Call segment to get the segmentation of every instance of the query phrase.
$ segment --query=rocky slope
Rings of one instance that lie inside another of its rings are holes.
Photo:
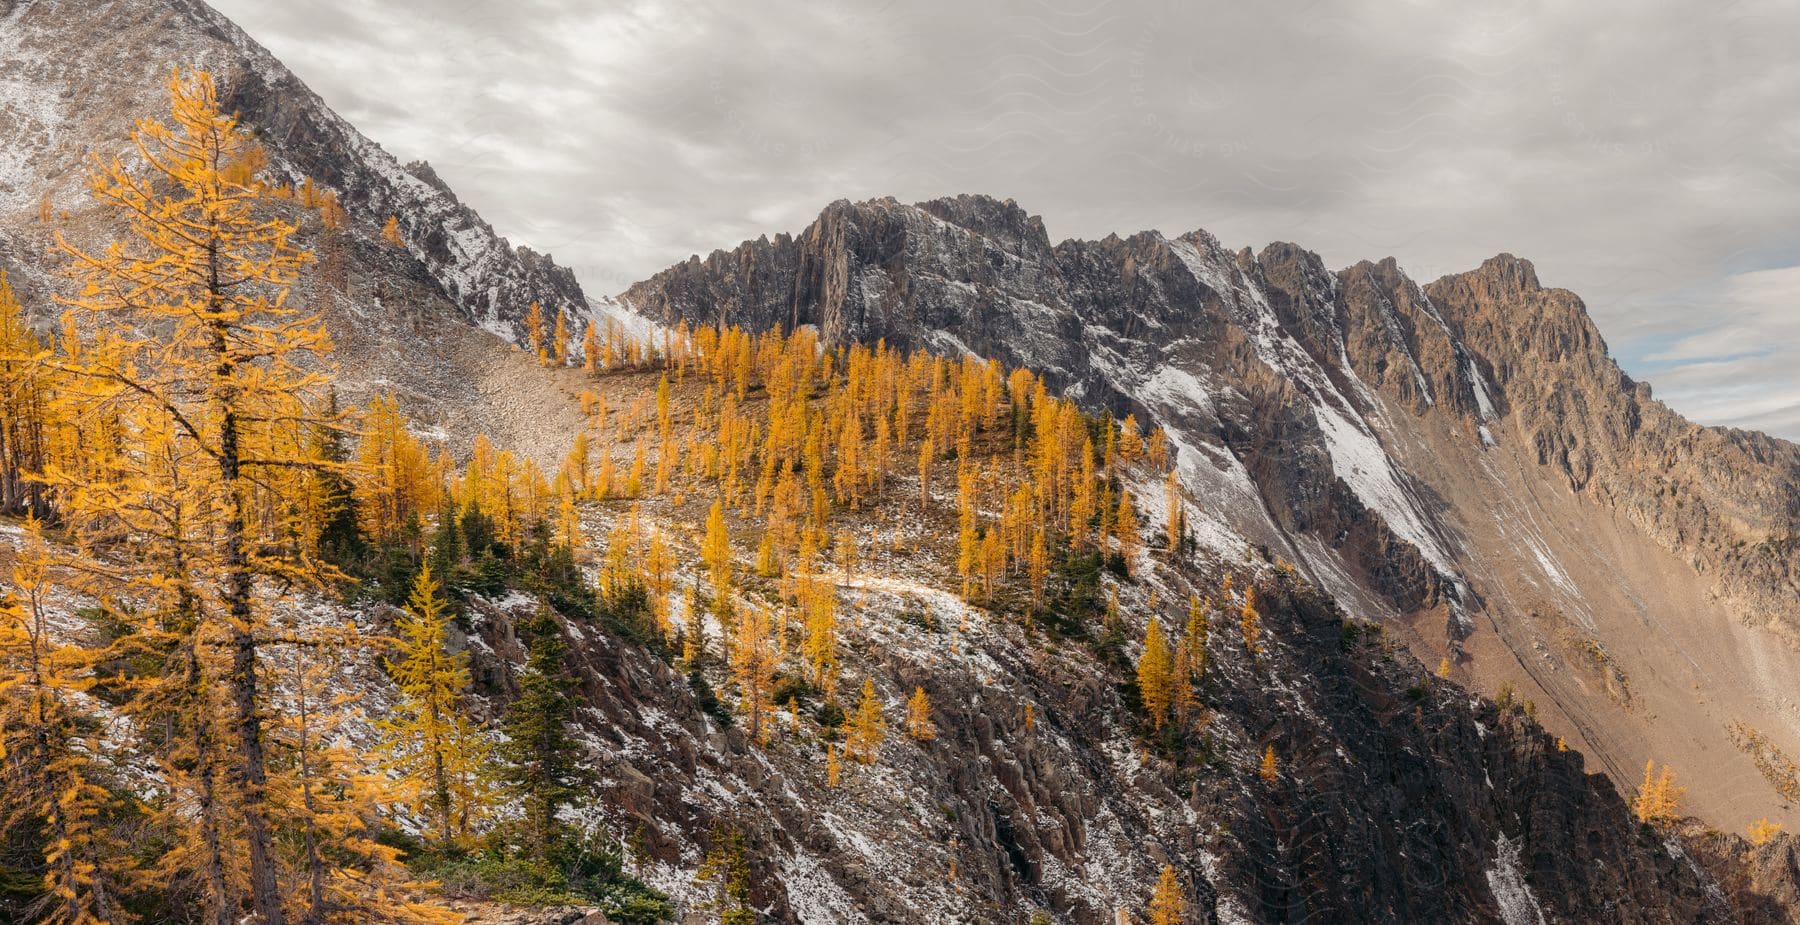
[[[1727,740],[1730,723],[1750,724],[1795,754],[1800,718],[1785,680],[1800,664],[1793,645],[1800,620],[1791,538],[1800,508],[1800,447],[1756,434],[1701,427],[1679,418],[1618,369],[1576,295],[1541,286],[1530,263],[1505,255],[1422,288],[1390,260],[1333,271],[1293,244],[1232,252],[1202,230],[1171,239],[1155,232],[1052,244],[1042,222],[1011,202],[964,195],[910,206],[890,200],[832,203],[807,230],[693,258],[629,289],[621,300],[653,318],[751,326],[817,325],[827,337],[991,355],[1044,371],[1088,403],[1168,428],[1188,487],[1203,501],[1203,538],[1222,551],[1262,544],[1295,561],[1355,613],[1392,620],[1427,660],[1450,656],[1462,677],[1491,692],[1510,680],[1544,703],[1551,728],[1592,748],[1624,784],[1649,756],[1709,775],[1693,796],[1704,816],[1733,829],[1764,813],[1791,814],[1785,798]]]
[[[373,391],[394,392],[446,443],[463,448],[480,432],[553,463],[566,449],[568,432],[580,424],[574,395],[492,335],[520,338],[524,308],[533,300],[584,317],[590,306],[571,274],[543,255],[511,246],[450,192],[425,164],[404,166],[338,116],[279,62],[222,16],[197,0],[115,0],[103,3],[15,0],[0,3],[0,209],[0,262],[28,307],[47,325],[57,312],[51,296],[61,284],[51,233],[58,230],[85,244],[117,235],[113,219],[96,213],[85,184],[94,159],[132,158],[129,131],[135,120],[166,113],[168,76],[177,66],[212,69],[222,98],[263,139],[273,174],[297,185],[308,177],[337,194],[347,213],[342,286],[328,285],[317,270],[304,275],[292,300],[322,313],[335,337],[344,402],[361,404]],[[308,246],[321,250],[317,212],[289,203],[288,214]],[[398,216],[408,247],[396,248],[381,237],[388,215]]]
[[[402,164],[339,117],[274,57],[201,0],[6,0],[0,3],[0,131],[8,140],[0,154],[0,212],[24,221],[47,201],[56,210],[84,208],[89,158],[124,155],[130,121],[153,112],[165,101],[168,75],[174,66],[210,68],[220,82],[222,101],[257,130],[272,156],[276,172],[297,184],[307,176],[331,189],[366,234],[380,228],[390,214],[397,217],[410,249],[435,287],[469,322],[513,339],[519,335],[524,306],[537,299],[549,311],[587,312],[587,301],[573,275],[547,256],[510,244],[456,197],[426,163]]]
[[[768,748],[755,748],[739,726],[723,727],[694,700],[690,682],[652,654],[589,622],[567,629],[584,660],[584,691],[594,711],[590,740],[607,783],[596,810],[613,830],[647,832],[652,880],[683,896],[705,828],[722,817],[748,833],[758,871],[757,902],[774,922],[1023,922],[1037,909],[1069,922],[1112,923],[1118,910],[1140,911],[1162,862],[1176,865],[1196,922],[1570,922],[1781,921],[1734,911],[1731,897],[1679,847],[1633,822],[1616,790],[1527,718],[1519,703],[1501,709],[1427,673],[1373,624],[1348,621],[1318,589],[1264,561],[1223,563],[1210,556],[1113,584],[1133,637],[1159,605],[1217,587],[1223,572],[1257,578],[1271,646],[1256,660],[1228,641],[1232,603],[1220,610],[1207,698],[1213,717],[1197,750],[1170,752],[1148,748],[1128,696],[1129,664],[1108,655],[1097,624],[1031,629],[968,607],[956,596],[948,520],[909,514],[903,490],[851,528],[873,546],[876,533],[899,532],[904,550],[836,582],[853,616],[846,628],[845,677],[871,677],[893,716],[915,686],[928,691],[941,735],[929,744],[893,737],[876,767],[847,766],[841,787],[826,788],[821,741],[784,730]],[[642,515],[679,533],[703,519],[705,500],[645,502]],[[503,608],[479,621],[493,677],[516,649]],[[601,535],[628,506],[617,502],[590,514],[590,535]],[[1276,781],[1257,776],[1258,756],[1273,746],[1283,763]]]

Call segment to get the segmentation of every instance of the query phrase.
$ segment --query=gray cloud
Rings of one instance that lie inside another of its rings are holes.
[[[1544,281],[1580,292],[1620,357],[1676,407],[1701,419],[1800,436],[1799,212],[1800,64],[1786,45],[1800,30],[1800,9],[1785,3],[1398,3],[1375,0],[1286,5],[1110,0],[1025,0],[1020,3],[658,0],[629,3],[309,0],[214,0],[359,127],[404,158],[424,158],[506,235],[557,255],[596,292],[613,292],[675,261],[762,234],[802,228],[828,200],[890,195],[909,200],[970,191],[1014,197],[1062,236],[1205,227],[1232,245],[1292,239],[1339,265],[1393,254],[1421,280],[1468,268],[1499,250],[1532,257]]]

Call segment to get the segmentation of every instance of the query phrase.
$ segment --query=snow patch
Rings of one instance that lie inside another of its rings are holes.
[[[1542,909],[1526,882],[1519,863],[1521,842],[1513,842],[1502,833],[1496,840],[1494,861],[1485,873],[1490,891],[1499,907],[1502,920],[1509,925],[1546,925],[1546,920]]]

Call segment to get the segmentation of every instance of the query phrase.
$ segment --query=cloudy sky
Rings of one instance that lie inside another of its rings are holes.
[[[1318,251],[1334,266],[1392,254],[1419,280],[1469,268],[1501,250],[1533,258],[1544,281],[1580,292],[1624,365],[1690,417],[1800,437],[1800,63],[1800,8],[1787,3],[1322,2],[1287,4],[1138,0],[756,0],[509,0],[211,0],[272,50],[340,112],[402,159],[423,158],[503,233],[572,265],[590,291],[611,294],[675,261],[765,233],[801,230],[829,200],[891,195],[909,201],[968,191],[1013,198],[1044,218],[1055,239],[1157,228],[1172,234],[1203,226],[1232,247],[1289,239]]]

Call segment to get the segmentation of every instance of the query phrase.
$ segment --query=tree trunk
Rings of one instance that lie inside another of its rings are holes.
[[[186,654],[188,693],[192,695],[195,708],[194,723],[194,742],[199,786],[198,799],[205,858],[204,864],[207,887],[207,916],[214,925],[232,925],[235,903],[230,900],[224,869],[222,840],[216,788],[216,768],[212,754],[215,744],[211,731],[210,706],[201,699],[202,678],[196,650],[199,640],[190,637]]]
[[[231,667],[227,681],[232,705],[232,720],[237,748],[232,774],[239,788],[245,822],[253,908],[260,925],[285,925],[270,828],[266,814],[266,765],[258,698],[257,653],[252,602],[253,576],[247,552],[236,390],[231,381],[236,372],[223,320],[213,321],[213,352],[218,364],[213,397],[220,415],[218,461],[225,514],[222,533],[223,577],[231,645]],[[224,300],[215,242],[209,245],[209,297],[215,312]]]

